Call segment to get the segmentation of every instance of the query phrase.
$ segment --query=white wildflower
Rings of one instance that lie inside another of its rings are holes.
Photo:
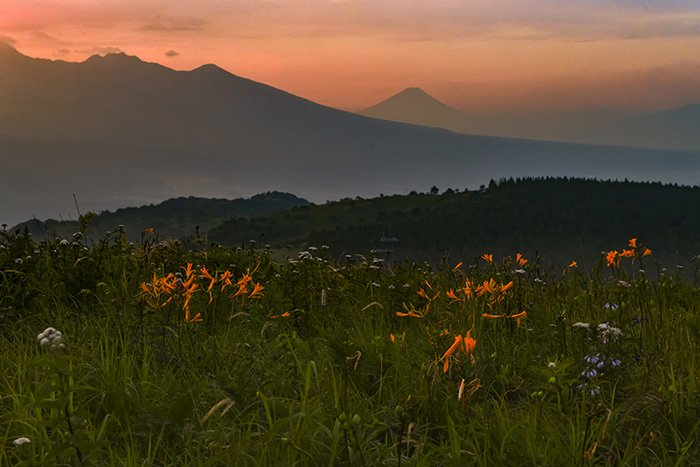
[[[575,329],[583,329],[587,330],[590,329],[590,323],[578,322],[576,323],[575,323],[571,326]]]
[[[526,272],[524,269],[516,269],[513,271],[511,271],[515,274],[523,275],[527,273]]]
[[[37,336],[37,340],[40,346],[43,347],[49,346],[50,350],[64,349],[66,347],[62,342],[62,337],[63,337],[61,332],[52,327],[48,327],[41,333]]]
[[[618,341],[622,336],[622,331],[618,328],[613,326],[606,322],[607,323],[602,323],[597,326],[597,330],[603,344],[607,344],[611,340]]]
[[[16,446],[20,446],[31,443],[31,439],[27,437],[20,437],[13,440],[13,445]]]

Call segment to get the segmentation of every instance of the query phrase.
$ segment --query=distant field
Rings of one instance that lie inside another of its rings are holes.
[[[697,283],[672,265],[650,274],[658,245],[638,237],[615,243],[556,270],[545,270],[533,257],[482,250],[478,259],[450,259],[435,267],[409,261],[391,265],[371,256],[332,260],[329,248],[309,248],[284,261],[273,260],[265,248],[251,244],[237,250],[196,243],[186,250],[179,241],[156,241],[156,232],[149,231],[134,245],[119,231],[89,247],[82,235],[38,243],[27,235],[1,231],[0,236],[0,465],[683,465],[692,465],[699,459],[700,399],[700,299]],[[584,269],[584,260],[597,265]]]

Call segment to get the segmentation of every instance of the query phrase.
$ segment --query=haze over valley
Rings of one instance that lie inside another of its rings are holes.
[[[233,198],[274,190],[290,192],[316,202],[348,196],[371,196],[440,187],[475,188],[501,177],[556,175],[610,179],[651,180],[695,185],[700,171],[700,158],[696,152],[670,149],[646,149],[561,143],[461,134],[441,129],[370,118],[323,106],[267,85],[237,76],[211,63],[186,71],[178,71],[122,53],[96,54],[79,63],[27,57],[9,44],[0,48],[0,142],[2,222],[10,225],[31,218],[77,218],[74,194],[82,211],[110,209],[151,203],[182,195]],[[442,127],[461,114],[444,106]],[[416,122],[433,126],[431,112],[418,108],[424,119]]]

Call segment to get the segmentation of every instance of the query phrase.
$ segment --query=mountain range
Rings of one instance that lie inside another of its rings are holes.
[[[597,111],[503,114],[478,112],[463,112],[444,104],[420,88],[410,87],[358,113],[362,115],[394,121],[448,129],[463,134],[480,134],[532,139],[642,147],[676,149],[700,151],[700,104],[693,104],[679,108],[647,113],[634,113],[627,111],[603,110]]]
[[[95,55],[80,63],[29,58],[8,45],[1,45],[0,56],[0,223],[13,224],[34,216],[40,219],[73,213],[145,204],[182,195],[233,198],[273,190],[291,192],[313,201],[423,190],[433,185],[458,188],[475,187],[501,177],[550,175],[647,180],[695,184],[700,170],[700,154],[696,152],[584,145],[458,134],[450,131],[371,118],[322,106],[280,90],[234,75],[210,63],[189,71],[178,71],[125,54]]]

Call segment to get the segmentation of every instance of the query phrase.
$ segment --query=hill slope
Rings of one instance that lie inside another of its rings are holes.
[[[193,197],[170,199],[156,205],[152,205],[119,209],[113,212],[103,211],[93,218],[86,233],[94,239],[99,239],[108,231],[114,231],[118,226],[122,225],[129,239],[133,241],[139,240],[142,232],[148,228],[154,228],[161,238],[182,238],[197,231],[202,234],[232,218],[245,218],[271,214],[302,206],[309,205],[307,201],[287,193],[269,192],[253,196],[248,199],[209,199]],[[43,222],[36,220],[29,220],[18,225],[11,230],[27,228],[36,239],[59,237],[68,238],[79,229],[79,223],[75,221],[48,220]]]
[[[365,254],[371,249],[394,249],[394,257],[436,259],[446,254],[454,260],[470,260],[486,252],[504,255],[520,251],[532,258],[538,253],[549,259],[568,264],[573,259],[590,258],[590,252],[624,247],[628,238],[634,235],[654,249],[654,260],[664,258],[669,265],[684,262],[700,252],[700,240],[695,234],[700,228],[700,215],[695,208],[700,202],[700,188],[681,187],[654,183],[606,182],[571,179],[531,179],[504,181],[480,192],[447,192],[441,195],[417,194],[340,202],[296,208],[288,212],[246,220],[230,220],[210,232],[210,238],[231,246],[253,238],[278,248],[328,244],[336,255],[359,252]],[[381,237],[397,237],[398,243],[381,243]]]
[[[189,71],[177,71],[122,54],[92,57],[81,64],[29,58],[6,45],[0,49],[0,171],[0,222],[12,224],[31,217],[46,218],[74,211],[73,196],[75,192],[83,210],[104,210],[185,195],[232,198],[272,190],[292,192],[316,202],[345,196],[405,192],[432,186],[472,187],[503,176],[560,175],[610,177],[695,183],[700,169],[700,154],[690,153],[586,146],[461,135],[445,131],[369,118],[324,107],[273,88],[231,74],[211,64]]]

